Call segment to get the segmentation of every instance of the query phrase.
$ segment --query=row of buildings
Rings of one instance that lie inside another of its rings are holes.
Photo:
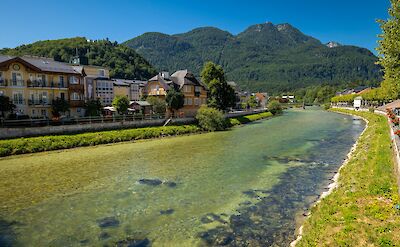
[[[171,75],[165,72],[159,74],[147,81],[116,79],[111,78],[108,68],[88,65],[80,65],[79,60],[71,63],[64,63],[48,58],[29,56],[12,56],[0,55],[0,95],[8,96],[16,107],[16,114],[21,115],[27,115],[31,117],[52,117],[51,103],[56,98],[64,99],[69,102],[70,107],[69,116],[85,116],[84,106],[86,101],[99,98],[103,106],[111,106],[113,99],[117,96],[125,96],[133,103],[141,103],[143,95],[158,97],[164,99],[168,90],[172,87],[183,92],[185,97],[185,104],[178,114],[186,116],[193,116],[201,105],[207,103],[207,87],[190,72],[186,70],[178,71]]]
[[[72,59],[70,63],[59,62],[49,58],[30,56],[14,56],[0,55],[0,95],[8,96],[16,107],[15,112],[19,115],[26,115],[33,118],[52,117],[52,101],[59,98],[69,101],[70,109],[66,115],[77,117],[85,117],[85,101],[99,99],[103,107],[108,111],[113,111],[112,102],[116,96],[125,96],[131,101],[131,111],[143,111],[145,105],[146,113],[149,112],[149,103],[142,100],[146,96],[152,96],[165,100],[167,92],[172,88],[181,91],[184,95],[184,106],[178,112],[179,116],[191,117],[195,115],[200,106],[207,103],[208,90],[206,85],[199,80],[189,70],[180,70],[170,75],[168,72],[162,72],[147,81],[120,79],[111,78],[109,69],[103,67],[88,65],[81,65],[79,57]],[[264,108],[269,97],[264,93],[252,94],[240,91],[235,82],[228,82],[236,90],[237,102],[237,108],[246,108],[242,106],[251,96],[256,97],[259,106]]]

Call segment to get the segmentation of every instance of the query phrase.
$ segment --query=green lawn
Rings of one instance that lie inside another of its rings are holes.
[[[386,117],[367,112],[358,112],[342,110],[333,110],[338,112],[349,113],[363,117],[369,121],[368,128],[359,140],[359,146],[347,165],[341,170],[338,189],[337,189],[311,210],[311,215],[304,224],[304,236],[297,246],[400,246],[400,210],[394,208],[399,202],[399,197],[389,129]]]

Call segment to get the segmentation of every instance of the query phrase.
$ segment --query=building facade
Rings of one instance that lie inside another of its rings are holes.
[[[178,113],[180,117],[192,117],[196,115],[198,109],[203,105],[207,103],[207,94],[208,90],[206,86],[195,77],[192,73],[187,70],[181,70],[177,71],[170,76],[165,72],[160,73],[149,80],[145,87],[145,91],[147,96],[151,96],[158,97],[165,100],[168,91],[172,88],[181,91],[184,95],[184,104],[183,108],[179,109],[177,113]]]
[[[68,64],[55,61],[53,59],[47,58],[28,56],[19,57],[0,55],[0,95],[8,96],[16,107],[16,113],[19,115],[27,115],[35,118],[52,117],[51,105],[53,100],[57,98],[65,99],[70,102],[71,108],[69,114],[73,116],[80,115],[83,106],[81,100],[83,96],[82,74],[74,69],[74,67]]]

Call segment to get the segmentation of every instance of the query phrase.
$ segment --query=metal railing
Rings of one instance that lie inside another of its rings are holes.
[[[165,115],[161,115],[149,114],[143,115],[137,114],[135,115],[129,115],[115,116],[115,115],[95,117],[68,117],[62,118],[58,120],[53,120],[46,117],[38,118],[34,118],[11,120],[0,120],[0,127],[14,128],[23,127],[31,127],[50,126],[73,125],[78,125],[98,123],[126,122],[143,121],[148,121],[161,119],[165,119]]]
[[[28,105],[37,105],[46,106],[50,106],[51,104],[50,102],[46,100],[34,99],[33,100],[31,99],[28,100]]]
[[[25,84],[24,80],[21,80],[17,79],[15,80],[11,80],[9,84],[9,86],[16,86],[21,87],[25,86]]]

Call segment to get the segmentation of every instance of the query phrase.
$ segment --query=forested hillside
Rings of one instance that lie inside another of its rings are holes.
[[[237,82],[244,88],[256,91],[280,92],[293,91],[302,88],[317,85],[343,86],[349,84],[377,84],[381,79],[380,67],[375,64],[377,57],[367,49],[351,46],[340,46],[329,48],[318,40],[304,34],[289,24],[283,24],[275,25],[271,23],[265,23],[251,26],[240,34],[234,35],[216,28],[209,27],[195,29],[187,33],[174,35],[169,35],[158,33],[146,33],[123,44],[133,48],[159,70],[166,70],[173,71],[188,68],[198,75],[205,61],[212,61],[223,66],[229,79]]]
[[[92,65],[104,66],[111,69],[111,76],[116,78],[137,79],[148,79],[156,74],[156,70],[142,57],[129,47],[105,40],[88,41],[86,38],[80,37],[76,38],[41,41],[30,44],[17,47],[13,49],[4,49],[0,50],[0,54],[21,56],[24,55],[32,55],[53,58],[58,61],[67,62],[77,54],[83,56],[87,56],[89,64]]]

